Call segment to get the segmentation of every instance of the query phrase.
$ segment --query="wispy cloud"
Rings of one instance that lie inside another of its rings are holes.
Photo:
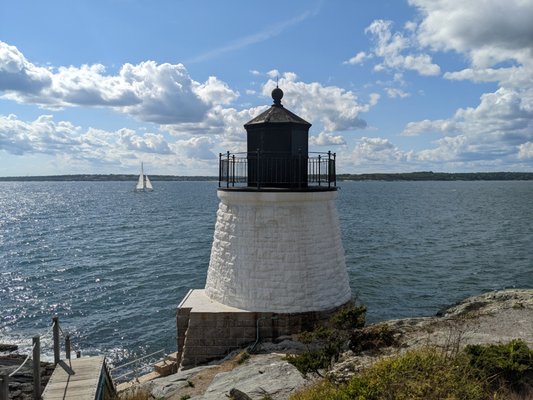
[[[309,18],[316,16],[319,12],[322,4],[322,0],[316,4],[314,8],[294,17],[271,26],[264,30],[254,34],[238,39],[220,47],[206,52],[186,61],[185,64],[195,63],[215,58],[223,54],[244,48],[251,45],[264,41],[279,35],[287,29],[304,21]]]

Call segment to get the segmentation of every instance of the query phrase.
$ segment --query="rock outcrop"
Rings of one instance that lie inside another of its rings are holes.
[[[470,344],[503,343],[515,339],[521,339],[533,347],[533,289],[513,289],[489,293],[469,298],[441,312],[437,316],[394,320],[383,322],[396,332],[397,342],[395,346],[372,352],[356,355],[349,351],[343,354],[340,359],[329,372],[332,378],[339,380],[345,380],[361,369],[382,358],[417,347],[429,345],[442,347],[463,346]],[[253,355],[242,363],[227,360],[216,365],[195,368],[147,383],[142,389],[150,392],[153,397],[177,400],[188,397],[195,400],[231,398],[231,394],[243,394],[254,400],[269,398],[276,400],[284,400],[289,398],[290,394],[312,382],[304,377],[291,365],[286,362],[283,357],[285,353],[302,351],[302,343],[286,340],[278,344],[262,344],[262,351],[266,353]]]
[[[9,400],[29,400],[33,398],[33,363],[30,359],[19,371],[9,378]],[[0,355],[0,375],[8,375],[17,369],[22,364],[26,357],[25,355],[17,354],[6,354],[4,355]],[[52,375],[54,368],[53,364],[41,362],[40,366],[41,378],[41,393]],[[6,351],[11,351],[16,350],[16,348],[5,346]]]

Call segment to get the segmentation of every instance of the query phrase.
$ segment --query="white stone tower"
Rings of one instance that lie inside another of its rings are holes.
[[[246,153],[220,155],[219,185],[218,194],[220,200],[205,290],[191,290],[178,308],[178,347],[181,352],[181,366],[186,367],[215,357],[216,352],[242,345],[257,338],[272,338],[278,335],[296,333],[326,319],[332,312],[351,302],[351,296],[335,201],[337,194],[335,171],[335,155],[331,153],[308,153],[308,132],[311,124],[284,108],[281,102],[284,93],[277,87],[272,93],[274,104],[266,111],[245,124],[248,145]],[[215,328],[218,341],[210,341],[208,331]],[[194,330],[195,340],[189,341]],[[220,336],[227,336],[227,342]]]

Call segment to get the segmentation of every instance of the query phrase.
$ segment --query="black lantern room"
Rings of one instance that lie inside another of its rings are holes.
[[[271,107],[244,125],[247,132],[247,153],[220,153],[219,162],[219,187],[223,190],[296,190],[300,191],[313,190],[336,190],[335,161],[335,154],[330,152],[309,154],[308,149],[309,131],[311,124],[285,108],[281,103],[283,91],[277,86],[272,92],[273,103]]]
[[[307,187],[307,176],[308,134],[311,124],[285,108],[281,103],[283,91],[277,86],[272,92],[273,104],[270,108],[244,125],[247,132],[248,171],[248,186],[257,186],[258,182],[264,187],[274,187],[289,188],[298,187],[303,188]]]

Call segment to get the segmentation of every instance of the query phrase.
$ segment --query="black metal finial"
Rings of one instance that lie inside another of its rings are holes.
[[[274,101],[274,105],[278,106],[282,106],[281,103],[281,99],[282,99],[284,94],[282,90],[276,84],[276,88],[272,91],[272,94],[271,94]]]

